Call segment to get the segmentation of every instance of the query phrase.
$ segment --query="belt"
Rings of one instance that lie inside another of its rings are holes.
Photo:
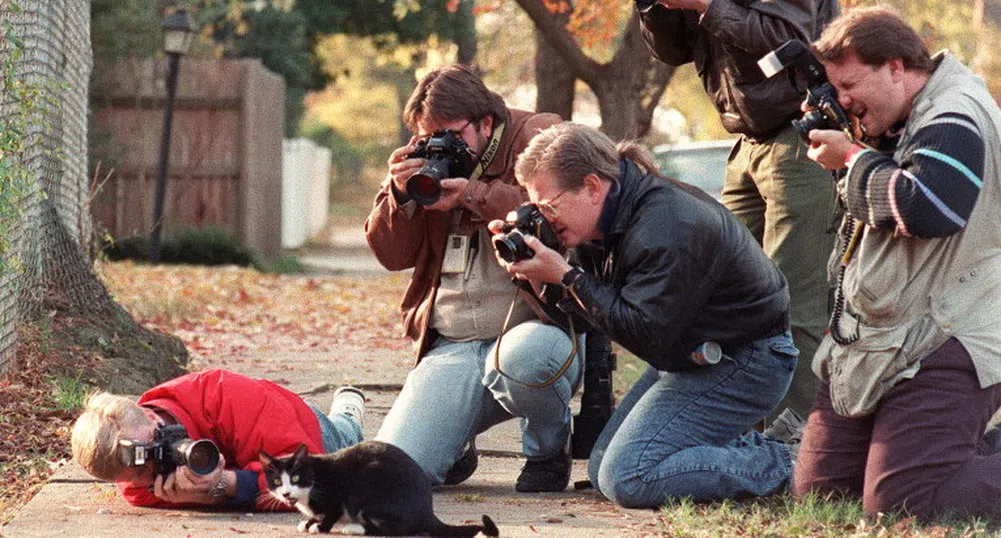
[[[755,340],[781,335],[790,330],[791,326],[789,312],[785,311],[771,324],[764,329],[761,335],[754,339]]]
[[[783,334],[790,329],[790,317],[788,311],[784,311],[783,313],[773,320],[773,322],[767,325],[754,337],[742,339],[736,339],[732,341],[722,342],[720,344],[724,352],[729,353],[737,348],[748,344],[755,341],[776,336]]]

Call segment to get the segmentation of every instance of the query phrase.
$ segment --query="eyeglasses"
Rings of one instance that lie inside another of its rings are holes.
[[[429,134],[418,135],[418,138],[427,138],[433,136],[434,134],[443,132],[449,130],[454,133],[462,139],[462,133],[468,126],[472,124],[472,120],[469,120],[461,127],[457,129],[441,129],[433,133]]]
[[[540,201],[536,203],[536,205],[544,216],[550,219],[558,218],[559,214],[558,208],[554,205],[560,198],[572,189],[568,188],[562,191],[548,201]]]

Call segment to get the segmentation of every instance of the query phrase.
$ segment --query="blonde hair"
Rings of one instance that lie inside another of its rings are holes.
[[[150,422],[143,409],[130,399],[125,397],[103,392],[90,396],[84,411],[74,424],[71,441],[73,457],[89,474],[104,480],[115,480],[126,468],[119,459],[119,440]]]
[[[658,173],[658,168],[648,150],[634,141],[624,141],[616,144],[605,134],[594,128],[569,122],[564,122],[550,127],[536,134],[518,158],[515,168],[516,179],[523,185],[531,182],[534,176],[546,171],[553,176],[559,188],[576,190],[582,186],[587,175],[594,174],[605,181],[611,182],[616,180],[619,174],[619,159],[628,158],[634,162],[647,174]]]

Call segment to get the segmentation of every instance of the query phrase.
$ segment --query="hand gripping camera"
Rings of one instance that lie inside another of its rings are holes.
[[[122,464],[127,467],[141,467],[150,461],[154,462],[155,473],[166,477],[180,466],[188,466],[195,474],[203,476],[211,474],[219,464],[220,453],[216,445],[209,439],[191,440],[188,436],[184,426],[178,425],[161,425],[155,430],[153,441],[145,444],[132,440],[119,440],[119,454]]]
[[[799,82],[799,77],[806,83],[806,102],[812,109],[804,114],[801,119],[791,121],[803,140],[809,141],[809,132],[816,129],[846,130],[853,136],[851,121],[839,104],[836,90],[827,78],[824,68],[811,52],[808,45],[801,41],[793,39],[786,42],[759,60],[758,65],[766,77],[770,78],[787,67],[792,67],[788,72],[790,81],[800,94],[804,91]]]
[[[417,141],[417,148],[406,157],[410,158],[426,158],[425,164],[407,180],[406,187],[408,195],[419,205],[429,205],[435,203],[440,197],[441,192],[440,181],[446,178],[468,177],[473,171],[477,157],[470,147],[457,133],[447,129],[432,134]]]
[[[552,249],[557,249],[559,245],[559,240],[551,225],[535,204],[525,203],[508,213],[505,224],[502,229],[502,234],[493,238],[493,245],[499,256],[510,264],[533,257],[535,253],[525,244],[525,236],[530,235],[537,237],[544,245]]]

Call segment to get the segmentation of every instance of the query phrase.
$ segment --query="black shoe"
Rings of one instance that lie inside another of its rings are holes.
[[[461,483],[468,479],[476,470],[478,466],[478,456],[475,445],[475,440],[473,440],[460,457],[447,472],[444,478],[444,485],[456,485]]]
[[[761,434],[766,438],[790,444],[800,443],[805,423],[805,422],[797,413],[790,408],[785,408],[778,416]]]
[[[517,492],[557,492],[562,491],[568,486],[572,465],[571,457],[562,448],[559,453],[547,459],[541,460],[527,460],[517,480],[515,487]]]

